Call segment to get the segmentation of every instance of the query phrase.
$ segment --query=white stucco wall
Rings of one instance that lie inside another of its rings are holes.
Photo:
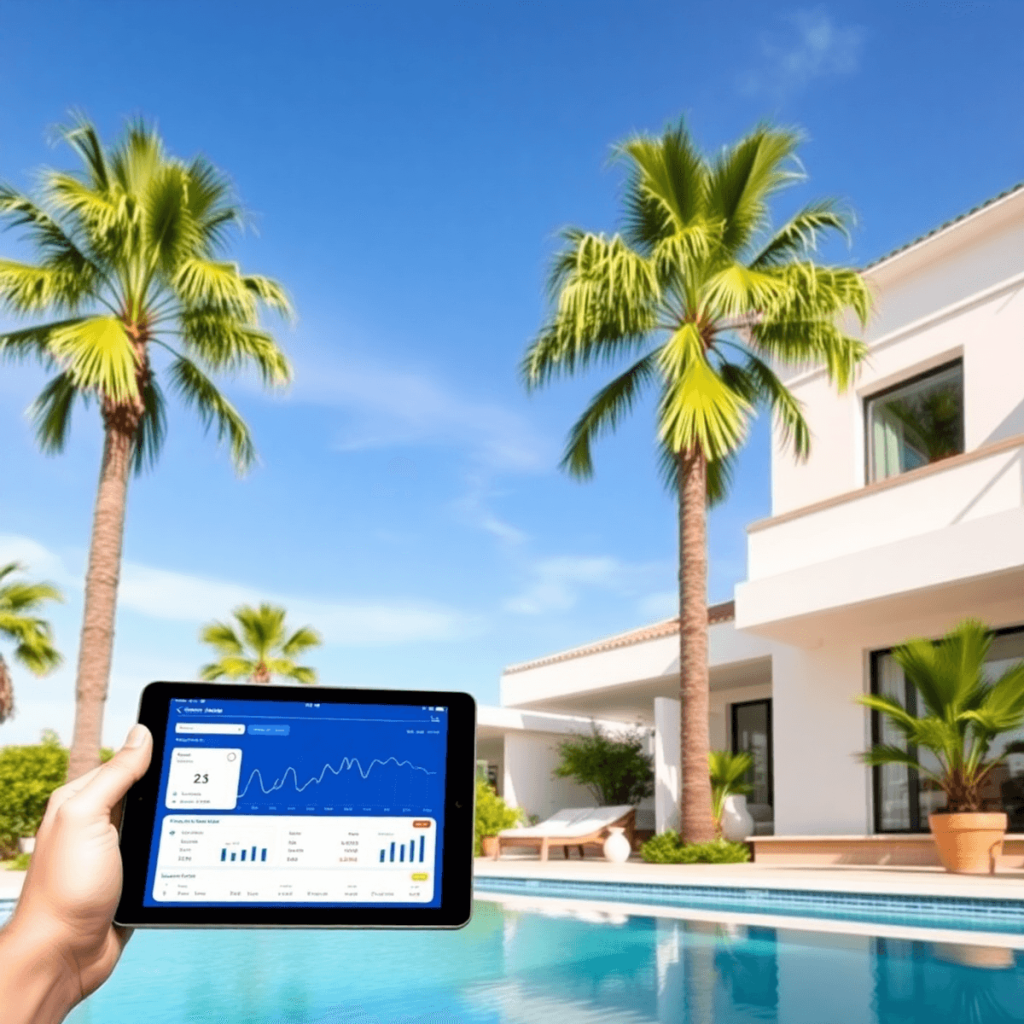
[[[1019,343],[1024,334],[1024,193],[1019,193],[998,205],[866,273],[876,297],[875,311],[864,336],[870,347],[869,361],[860,368],[855,387],[840,397],[821,370],[787,375],[787,385],[802,404],[813,434],[810,458],[800,465],[782,451],[780,435],[776,432],[772,469],[772,510],[777,515],[852,491],[865,483],[863,406],[866,395],[962,354],[965,386],[965,444],[968,451],[1024,431],[1024,346]]]
[[[510,733],[505,736],[503,799],[511,806],[523,808],[528,815],[537,814],[543,820],[562,808],[594,806],[595,801],[589,790],[569,780],[554,777],[553,772],[559,763],[558,746],[561,737],[535,733]]]
[[[656,832],[660,833],[670,828],[678,830],[679,823],[681,743],[680,701],[670,698],[656,698],[654,702],[654,716],[655,722],[654,749],[655,790],[654,799]]]
[[[868,652],[837,637],[813,650],[780,646],[773,660],[773,735],[776,835],[862,835],[872,832],[869,799],[870,773],[855,757],[869,745],[868,713],[854,699],[868,690]]]

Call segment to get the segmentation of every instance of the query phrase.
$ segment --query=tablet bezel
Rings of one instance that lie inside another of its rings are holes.
[[[115,915],[115,923],[129,927],[153,927],[410,928],[459,928],[468,923],[471,914],[473,855],[476,739],[476,704],[469,694],[445,691],[353,689],[318,687],[309,690],[286,686],[161,681],[148,684],[141,694],[139,720],[152,731],[154,746],[151,764],[143,778],[130,789],[121,808],[120,845],[124,875],[121,899]],[[448,722],[440,906],[399,908],[365,906],[295,907],[284,904],[277,906],[147,906],[143,900],[156,816],[160,774],[167,737],[171,699],[255,700],[305,703],[312,692],[319,703],[447,706]]]

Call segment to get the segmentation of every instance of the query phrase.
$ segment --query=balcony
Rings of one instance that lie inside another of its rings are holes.
[[[787,643],[808,644],[834,636],[836,630],[855,628],[881,642],[902,640],[914,619],[961,614],[982,614],[992,624],[1024,620],[1024,436],[1019,435],[984,448],[965,453],[811,506],[752,524],[748,529],[748,580],[736,589],[736,628]]]

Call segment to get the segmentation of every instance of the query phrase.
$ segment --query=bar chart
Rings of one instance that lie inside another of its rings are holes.
[[[393,842],[380,850],[379,863],[424,863],[426,855],[426,837],[422,835],[417,839],[413,839],[406,842]]]
[[[246,862],[248,857],[248,863],[267,862],[267,847],[258,848],[255,844],[249,848],[232,849],[228,846],[221,847],[220,862]]]

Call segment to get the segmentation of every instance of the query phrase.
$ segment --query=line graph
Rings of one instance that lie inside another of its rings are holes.
[[[336,777],[355,767],[363,780],[367,780],[375,765],[386,766],[392,763],[399,768],[407,766],[413,771],[421,772],[428,777],[439,774],[421,766],[415,765],[409,760],[400,761],[394,756],[382,760],[374,757],[364,772],[360,759],[353,757],[344,757],[336,770],[329,763],[324,765],[319,775],[311,777],[304,783],[300,784],[297,769],[291,765],[268,789],[260,769],[253,769],[245,785],[238,793],[238,800],[245,798],[254,779],[258,779],[260,789],[265,797],[284,788],[289,773],[292,776],[296,793],[303,793],[309,786],[321,784],[329,771]]]

